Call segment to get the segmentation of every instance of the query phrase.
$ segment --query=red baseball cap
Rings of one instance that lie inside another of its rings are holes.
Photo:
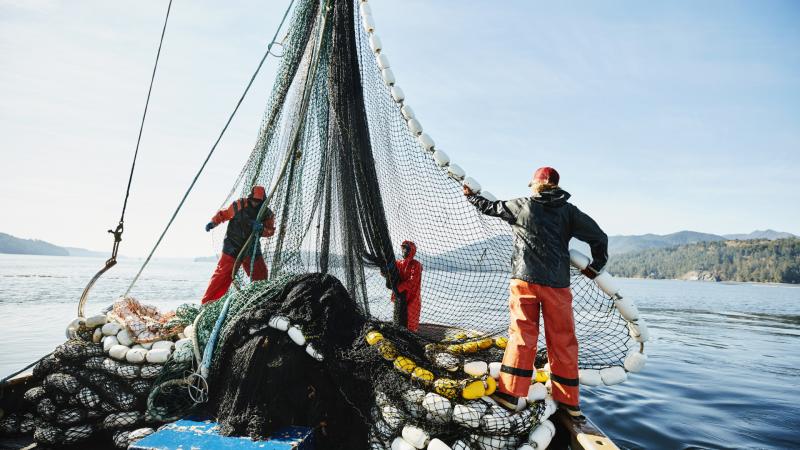
[[[534,172],[533,177],[531,183],[545,183],[558,185],[560,178],[558,173],[555,169],[551,167],[546,166],[538,169]]]

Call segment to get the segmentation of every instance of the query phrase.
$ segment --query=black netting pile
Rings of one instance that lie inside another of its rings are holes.
[[[402,240],[412,240],[418,245],[417,259],[423,264],[421,322],[479,331],[486,336],[505,334],[508,324],[507,301],[512,237],[508,224],[480,214],[463,197],[460,184],[421,145],[417,136],[410,130],[405,116],[412,116],[407,102],[397,102],[383,75],[373,51],[357,1],[345,0],[329,1],[303,0],[297,5],[291,27],[284,43],[285,50],[256,144],[225,203],[249,193],[255,183],[275,190],[268,207],[276,213],[277,229],[275,236],[262,242],[262,251],[272,277],[313,272],[329,273],[340,279],[367,319],[393,320],[403,302],[392,303],[385,279],[395,280],[394,262]],[[579,275],[573,277],[574,305],[581,351],[580,364],[584,369],[620,366],[631,343],[624,322],[613,309],[613,301]],[[225,231],[214,234],[218,245]],[[246,283],[246,277],[239,276],[237,283]]]
[[[158,423],[145,415],[146,402],[154,381],[161,371],[161,364],[133,364],[108,358],[102,344],[91,342],[92,330],[88,329],[78,334],[88,336],[90,340],[72,339],[58,346],[52,354],[38,363],[33,370],[35,386],[24,393],[26,408],[3,420],[2,431],[8,435],[33,433],[34,440],[42,448],[78,448],[90,438],[95,443],[104,439],[120,448],[126,448],[130,442],[153,432],[152,426]]]

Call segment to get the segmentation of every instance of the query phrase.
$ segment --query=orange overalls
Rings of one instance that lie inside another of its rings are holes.
[[[551,373],[553,399],[569,407],[579,407],[578,370],[578,343],[575,335],[572,305],[572,296],[570,288],[554,288],[517,279],[511,279],[509,304],[511,317],[509,329],[509,339],[502,362],[499,386],[500,391],[519,397],[527,397],[533,375],[539,328],[540,308],[544,319],[545,336]]]

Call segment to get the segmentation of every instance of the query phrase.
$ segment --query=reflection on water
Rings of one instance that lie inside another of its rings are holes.
[[[614,387],[584,388],[582,392],[585,412],[623,448],[800,448],[800,358],[800,289],[791,286],[646,280],[620,280],[624,295],[636,301],[651,330],[651,340],[646,346],[648,365],[643,373],[632,375],[625,384]],[[102,264],[102,259],[0,255],[0,328],[5,332],[0,350],[0,377],[47,353],[63,340],[65,324],[75,315],[77,300],[86,282]],[[199,299],[215,263],[184,260],[163,260],[153,262],[133,294],[145,301],[169,308]],[[87,311],[97,311],[123,292],[138,267],[139,261],[123,260],[95,287]]]

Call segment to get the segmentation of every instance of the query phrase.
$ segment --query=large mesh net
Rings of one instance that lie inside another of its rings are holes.
[[[485,336],[505,333],[508,325],[507,305],[512,236],[509,226],[500,220],[482,215],[462,196],[461,184],[437,163],[405,120],[411,115],[407,102],[398,102],[397,85],[386,84],[386,59],[378,63],[357,2],[345,1],[326,2],[322,13],[319,1],[300,1],[284,44],[285,51],[257,142],[225,204],[248,193],[256,183],[274,191],[267,204],[276,215],[277,230],[274,236],[259,243],[271,277],[312,272],[330,273],[340,279],[368,319],[395,320],[400,305],[391,301],[385,277],[395,281],[394,262],[405,239],[417,243],[417,259],[423,264],[421,321],[425,324],[443,325],[476,331]],[[602,368],[621,364],[631,343],[622,320],[613,308],[613,301],[577,272],[573,272],[574,305],[582,368]],[[223,232],[217,231],[214,238],[219,246]],[[240,269],[237,284],[247,283]]]

